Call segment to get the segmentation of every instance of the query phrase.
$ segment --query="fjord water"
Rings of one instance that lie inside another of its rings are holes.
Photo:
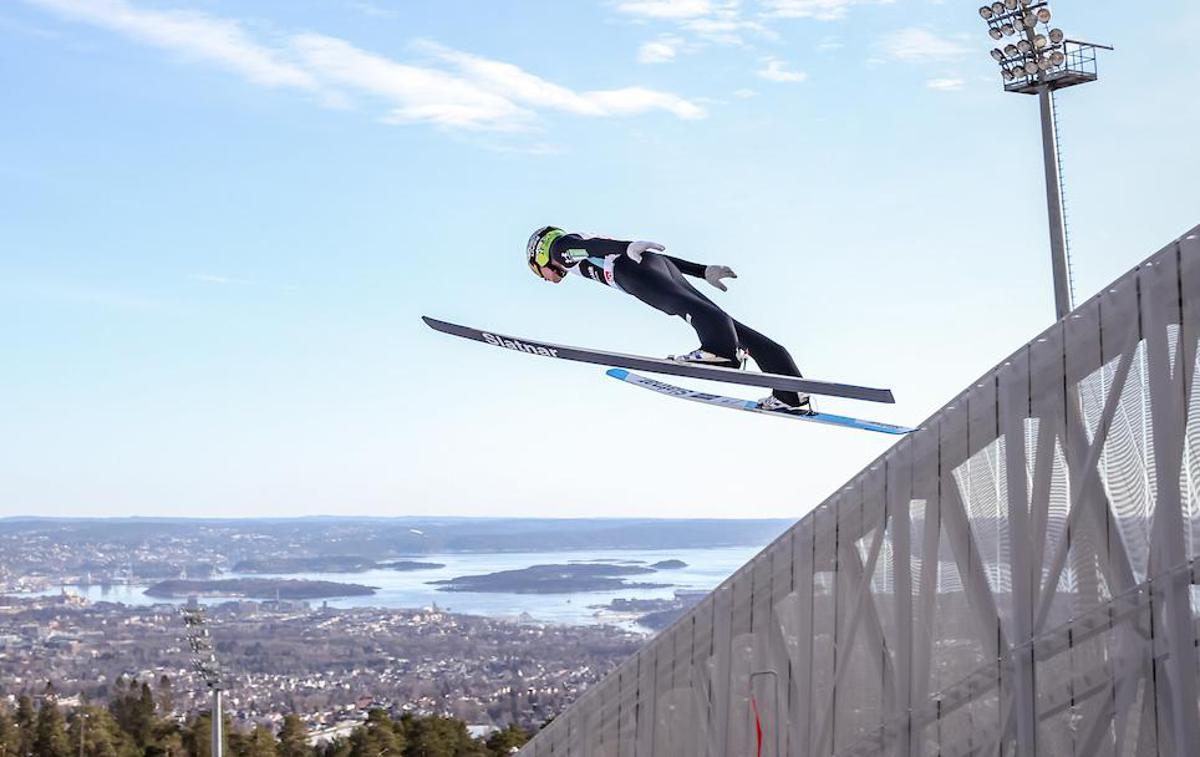
[[[296,573],[278,577],[363,584],[379,588],[375,595],[310,601],[315,608],[325,602],[331,607],[423,608],[434,605],[453,612],[510,619],[526,614],[536,621],[582,625],[604,622],[589,605],[604,605],[616,598],[672,598],[676,590],[709,591],[755,555],[762,547],[731,547],[658,550],[615,550],[508,553],[461,553],[425,554],[401,558],[443,564],[442,568],[416,571],[374,570],[357,573]],[[542,565],[600,561],[645,566],[669,559],[685,561],[687,567],[625,577],[628,583],[670,584],[667,588],[545,594],[446,592],[427,582]],[[95,601],[118,602],[133,605],[157,604],[165,600],[145,596],[145,585],[65,586],[67,592]],[[218,578],[242,578],[247,574],[227,573]],[[217,598],[205,598],[205,602],[217,602]]]

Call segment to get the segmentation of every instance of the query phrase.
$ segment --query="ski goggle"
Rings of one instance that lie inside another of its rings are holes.
[[[553,271],[561,277],[567,276],[567,271],[554,264],[547,261],[547,264],[539,265],[533,261],[529,261],[529,268],[540,278],[548,281],[549,279],[545,276],[544,271],[549,270]]]

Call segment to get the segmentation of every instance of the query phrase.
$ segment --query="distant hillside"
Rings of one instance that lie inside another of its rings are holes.
[[[0,519],[0,536],[51,537],[54,542],[69,545],[101,542],[132,547],[169,542],[205,547],[234,561],[284,557],[309,558],[324,557],[341,558],[350,553],[358,560],[369,561],[442,552],[523,552],[552,550],[591,551],[606,549],[675,549],[766,545],[793,523],[784,519],[728,520],[461,518],[401,517],[391,518],[197,519],[159,518],[59,519],[21,517]]]

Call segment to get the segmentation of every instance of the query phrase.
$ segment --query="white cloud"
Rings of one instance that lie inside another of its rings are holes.
[[[940,91],[956,91],[962,89],[965,84],[964,79],[954,78],[937,78],[926,81],[927,88]]]
[[[640,63],[650,64],[670,62],[675,59],[682,41],[679,37],[664,36],[656,40],[644,43],[639,49],[637,58]]]
[[[754,90],[747,88],[744,88],[733,91],[733,96],[740,99],[747,99],[755,97],[758,93]]]
[[[701,17],[709,14],[712,10],[712,4],[707,0],[626,0],[617,4],[617,10],[622,13],[637,17],[649,19],[671,19],[675,20]]]
[[[377,99],[388,109],[383,121],[391,123],[423,123],[468,130],[513,131],[528,129],[538,111],[557,110],[581,116],[600,117],[664,111],[686,120],[705,117],[703,108],[674,94],[633,86],[618,89],[576,92],[533,75],[516,66],[427,43],[419,46],[456,71],[425,65],[411,65],[358,48],[346,40],[315,33],[277,35],[274,47],[255,39],[239,21],[188,11],[164,11],[136,9],[128,0],[26,0],[66,18],[115,31],[137,41],[175,52],[191,60],[212,64],[234,72],[256,85],[294,88],[314,92],[327,107],[347,107],[349,92]]]
[[[616,10],[643,23],[656,21],[670,23],[704,41],[724,45],[744,45],[743,34],[750,33],[772,39],[777,38],[776,34],[759,21],[746,18],[742,8],[743,0],[624,0],[616,4]]]
[[[420,46],[458,67],[468,79],[504,96],[532,106],[564,111],[578,115],[599,116],[626,115],[662,109],[684,119],[697,119],[705,116],[703,109],[676,95],[635,86],[614,90],[600,90],[577,93],[524,71],[515,65],[489,59],[426,42]]]
[[[711,17],[694,19],[682,23],[683,28],[712,43],[724,45],[740,45],[744,43],[742,32],[749,32],[775,40],[777,35],[761,24],[739,18],[734,10],[723,10]]]
[[[517,105],[508,98],[442,70],[404,64],[360,49],[341,39],[317,34],[301,34],[293,38],[292,45],[311,70],[318,72],[322,79],[382,98],[392,106],[384,121],[391,123],[428,122],[447,127],[504,130],[521,128],[534,117],[532,112]]]
[[[297,88],[314,91],[318,89],[317,81],[307,72],[284,59],[279,52],[254,41],[239,22],[192,11],[146,10],[135,8],[124,0],[26,0],[32,4],[51,10],[66,18],[109,29],[141,42],[178,53],[187,58],[212,63],[243,76],[253,83],[265,86]]]
[[[888,57],[894,60],[909,62],[937,61],[954,60],[962,57],[969,52],[969,48],[957,40],[939,35],[928,29],[919,27],[910,27],[890,33],[882,40],[882,46]]]
[[[348,5],[353,9],[368,16],[376,18],[396,18],[400,15],[394,10],[381,7],[371,2],[364,0],[353,0]]]
[[[704,118],[707,114],[702,108],[675,95],[639,87],[628,87],[619,90],[597,91],[582,93],[585,98],[599,107],[605,115],[630,115],[653,110],[661,110],[669,112],[682,119],[693,120]]]
[[[757,72],[758,76],[767,80],[782,83],[796,83],[806,81],[808,77],[807,73],[800,71],[792,71],[786,70],[787,65],[784,61],[776,59],[769,59],[766,63],[765,67]]]
[[[824,21],[838,20],[846,16],[849,7],[858,4],[863,4],[864,0],[760,0],[765,15],[778,18],[808,18]],[[893,0],[874,0],[878,4],[890,4]]]

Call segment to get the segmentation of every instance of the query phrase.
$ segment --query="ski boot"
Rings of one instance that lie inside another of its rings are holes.
[[[809,394],[798,393],[799,401],[796,405],[789,404],[777,398],[773,394],[761,399],[757,403],[759,409],[767,411],[806,415],[813,415],[817,414],[816,406]]]
[[[745,350],[738,350],[736,359],[732,360],[702,349],[697,349],[685,354],[668,356],[668,360],[683,363],[690,363],[702,365],[740,369],[745,368],[746,356]]]

